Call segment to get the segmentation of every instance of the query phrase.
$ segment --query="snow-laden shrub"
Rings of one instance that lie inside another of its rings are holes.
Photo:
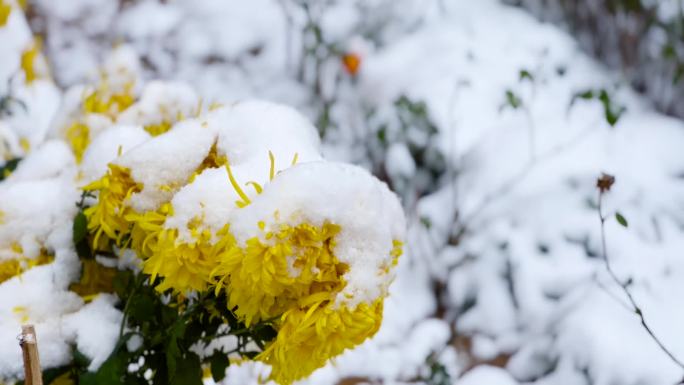
[[[114,49],[92,83],[66,89],[58,110],[47,110],[50,131],[16,151],[8,143],[5,156],[17,169],[4,168],[5,181],[0,185],[0,258],[0,288],[32,284],[46,273],[58,277],[45,287],[70,299],[64,310],[56,303],[46,309],[44,321],[73,331],[53,336],[38,328],[47,376],[76,379],[81,383],[146,383],[200,383],[202,365],[210,368],[215,380],[221,379],[230,360],[255,359],[271,365],[271,379],[286,384],[305,377],[334,357],[374,335],[382,322],[383,306],[404,241],[405,218],[397,197],[385,185],[362,168],[322,159],[317,129],[291,107],[255,100],[225,105],[204,103],[189,86],[176,82],[154,81],[143,84],[137,55],[125,46]],[[19,357],[10,351],[7,364],[0,364],[0,378],[19,378]],[[37,304],[31,295],[13,310],[25,315],[20,322],[36,319]],[[20,60],[25,88],[38,78],[30,59]],[[104,314],[110,315],[102,326],[107,338],[99,342],[88,325]],[[59,319],[62,312],[75,312],[71,320]],[[22,136],[10,120],[10,134]],[[3,25],[13,20],[0,13]]]
[[[131,249],[141,258],[143,271],[153,282],[159,276],[158,291],[179,294],[212,290],[226,293],[229,306],[247,327],[261,321],[272,320],[277,336],[257,358],[273,365],[273,377],[284,384],[303,377],[342,351],[363,341],[379,328],[382,315],[382,302],[392,277],[391,270],[401,253],[403,219],[398,201],[388,189],[362,169],[344,164],[323,161],[318,153],[318,141],[315,129],[298,113],[283,106],[256,101],[214,108],[202,117],[182,121],[167,132],[145,141],[111,161],[104,176],[83,188],[98,195],[98,200],[85,210],[94,250]],[[97,145],[112,146],[96,140],[88,151],[103,152]]]

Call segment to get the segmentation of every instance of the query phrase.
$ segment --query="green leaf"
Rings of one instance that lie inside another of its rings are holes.
[[[255,331],[253,337],[262,341],[263,342],[269,342],[274,340],[277,336],[277,332],[272,326],[268,325],[264,325],[256,330]]]
[[[88,244],[87,240],[83,240],[74,246],[77,252],[77,255],[82,259],[91,259],[94,257],[92,254],[89,244]]]
[[[100,367],[96,372],[90,372],[82,373],[79,377],[78,385],[90,385],[113,384],[121,383],[127,369],[127,359],[125,349],[117,349],[110,356]]]
[[[59,377],[68,373],[71,369],[71,365],[53,368],[44,369],[42,375],[43,383],[49,385]]]
[[[22,159],[20,158],[9,159],[3,166],[0,166],[0,181],[4,180],[4,179],[12,173],[17,167],[19,163]]]
[[[221,351],[215,351],[213,355],[209,358],[211,373],[213,378],[216,383],[224,379],[225,377],[226,368],[229,366],[230,362],[227,355]]]
[[[571,108],[575,103],[578,99],[586,100],[590,100],[594,98],[595,96],[593,90],[589,89],[590,90],[581,91],[574,94],[571,99],[568,108]]]
[[[170,380],[169,385],[203,385],[202,378],[202,371],[199,357],[193,353],[188,353],[183,358],[178,361],[178,364],[174,374]]]
[[[144,322],[150,320],[154,317],[155,299],[149,295],[143,294],[138,294],[140,295],[135,295],[131,298],[128,311],[129,317],[139,322]]]
[[[84,368],[90,365],[91,361],[90,359],[77,349],[74,349],[72,355],[73,362],[79,367],[83,367]]]
[[[182,319],[178,319],[171,329],[170,332],[169,340],[166,347],[166,361],[169,377],[172,377],[179,369],[178,368],[184,360],[180,360],[182,356],[182,352],[179,343],[183,338],[186,328],[186,322]]]
[[[386,127],[384,126],[382,126],[377,132],[376,134],[379,141],[382,145],[386,145],[387,144]]]
[[[623,106],[616,106],[612,101],[610,96],[605,89],[600,91],[599,98],[603,106],[605,118],[611,127],[615,125],[621,116],[626,110]]]
[[[522,101],[514,92],[510,90],[506,90],[506,104],[514,109],[519,109],[522,105]]]
[[[429,377],[426,382],[427,385],[448,385],[453,383],[448,372],[443,364],[436,360],[432,354],[429,358],[428,356],[427,364],[429,364],[430,373]]]
[[[670,60],[676,60],[677,58],[677,53],[675,47],[670,43],[666,43],[662,48],[662,49],[661,53],[663,58]]]
[[[524,69],[519,71],[519,80],[521,81],[526,79],[532,82],[534,82],[534,78],[533,76],[528,70]]]
[[[134,281],[133,274],[130,270],[120,270],[114,278],[112,286],[113,286],[115,292],[121,299],[125,298],[130,286],[132,286]]]
[[[621,213],[617,212],[616,212],[615,216],[618,223],[624,227],[627,228],[628,226],[628,222],[624,216]]]
[[[84,211],[79,211],[77,215],[75,216],[72,229],[72,236],[73,242],[79,258],[84,259],[92,259],[93,255],[89,244],[87,238],[87,219],[83,212]]]
[[[575,94],[573,97],[573,99],[580,98],[580,99],[589,100],[594,98],[594,92],[591,90],[587,90]]]
[[[73,236],[72,236],[74,244],[77,244],[85,238],[87,234],[87,219],[83,212],[84,211],[79,211],[74,219],[73,226]]]
[[[166,354],[165,354],[167,370],[169,377],[172,377],[176,372],[178,365],[178,359],[180,358],[181,354],[180,350],[178,346],[175,338],[172,338],[172,340],[166,347]]]
[[[679,63],[676,68],[675,71],[672,82],[672,84],[676,86],[681,80],[684,76],[684,63]]]

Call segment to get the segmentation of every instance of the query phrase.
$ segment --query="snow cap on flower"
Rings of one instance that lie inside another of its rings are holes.
[[[140,64],[135,54],[129,46],[119,46],[110,53],[106,59],[95,80],[89,84],[77,85],[69,88],[63,98],[62,103],[54,119],[52,129],[55,136],[65,139],[71,146],[79,164],[87,148],[100,132],[107,128],[116,120],[117,116],[130,107],[136,100],[141,77],[140,72]]]
[[[196,116],[200,112],[201,106],[200,100],[193,88],[183,82],[153,81],[145,85],[139,100],[124,111],[117,117],[117,122],[121,124],[135,124],[142,125],[148,133],[155,136],[168,131],[175,123],[184,119]]]

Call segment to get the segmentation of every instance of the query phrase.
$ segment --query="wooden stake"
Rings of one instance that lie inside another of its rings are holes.
[[[38,352],[37,345],[37,341],[34,326],[32,325],[22,325],[22,333],[20,337],[20,344],[23,354],[23,360],[25,372],[25,385],[43,385],[42,376]]]

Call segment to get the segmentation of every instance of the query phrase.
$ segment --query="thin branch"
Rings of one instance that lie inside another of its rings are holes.
[[[601,282],[595,274],[592,278],[599,288],[603,290],[606,294],[612,298],[620,305],[626,310],[631,312],[633,309],[631,305],[627,303],[621,298],[613,292],[609,290],[609,288]]]
[[[645,319],[642,309],[638,305],[628,287],[628,283],[623,283],[614,272],[610,260],[608,256],[606,244],[605,225],[606,218],[603,212],[603,206],[602,204],[604,193],[609,187],[606,189],[599,187],[598,206],[598,211],[601,227],[601,241],[603,257],[606,269],[612,279],[622,290],[628,299],[631,306],[631,310],[639,317],[642,327],[645,329],[652,339],[664,353],[668,355],[671,360],[681,368],[684,369],[684,364],[669,350],[655,334]]]

